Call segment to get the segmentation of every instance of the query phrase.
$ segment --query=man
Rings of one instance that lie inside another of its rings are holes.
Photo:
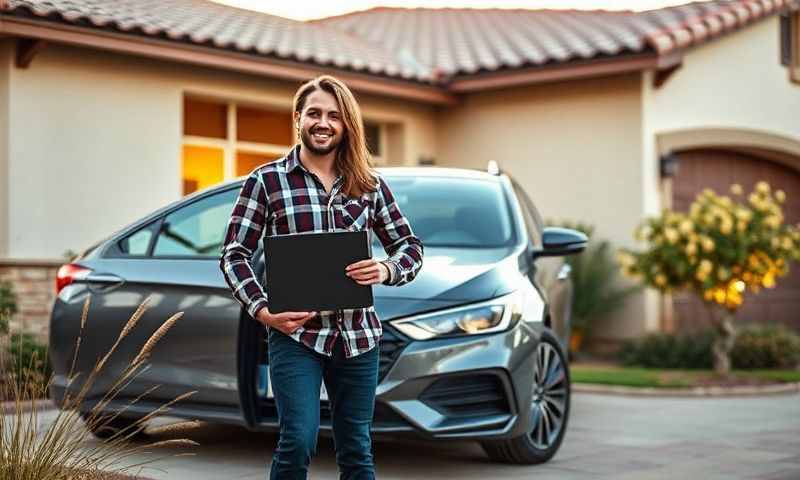
[[[267,326],[270,376],[277,407],[281,435],[271,465],[270,479],[304,479],[315,451],[319,425],[320,387],[323,380],[330,398],[336,458],[342,479],[373,479],[375,475],[370,432],[379,362],[379,341],[383,331],[374,307],[348,310],[270,313],[267,304],[268,286],[262,287],[254,276],[250,263],[252,255],[263,235],[296,234],[302,232],[370,229],[376,233],[389,256],[387,260],[364,259],[347,266],[346,274],[360,285],[402,285],[414,279],[422,265],[423,247],[400,210],[386,181],[375,171],[366,145],[360,109],[350,90],[338,79],[326,75],[313,79],[300,87],[294,96],[293,119],[300,141],[283,158],[256,168],[247,178],[241,189],[226,230],[220,263],[225,278],[235,297],[253,318]]]

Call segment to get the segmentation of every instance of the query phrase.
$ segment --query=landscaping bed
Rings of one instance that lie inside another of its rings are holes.
[[[713,370],[701,369],[670,369],[627,367],[612,363],[594,362],[577,362],[570,366],[571,379],[573,383],[583,383],[634,387],[667,388],[724,387],[777,385],[789,383],[800,382],[800,370],[776,369],[734,370],[727,376],[716,375]]]

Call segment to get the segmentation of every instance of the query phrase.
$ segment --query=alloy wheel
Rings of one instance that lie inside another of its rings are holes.
[[[544,450],[550,447],[556,440],[564,423],[566,413],[568,389],[565,366],[555,348],[547,342],[543,341],[537,346],[534,368],[534,382],[531,409],[531,414],[533,429],[529,435],[535,447]]]

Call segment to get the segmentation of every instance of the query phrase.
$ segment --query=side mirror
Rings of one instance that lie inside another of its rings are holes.
[[[579,231],[571,229],[559,227],[544,227],[542,237],[543,247],[535,250],[533,255],[534,259],[538,257],[547,256],[561,256],[579,253],[584,250],[588,241],[588,237],[583,233]]]

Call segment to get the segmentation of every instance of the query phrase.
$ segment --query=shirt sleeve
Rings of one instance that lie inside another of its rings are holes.
[[[265,186],[258,173],[254,170],[244,182],[234,206],[225,231],[220,260],[220,268],[234,297],[254,319],[260,310],[267,306],[267,293],[257,280],[251,266],[252,256],[258,245],[264,228],[268,204]]]
[[[415,236],[408,221],[401,211],[388,185],[382,176],[378,175],[379,182],[377,194],[373,228],[389,257],[386,261],[389,265],[390,277],[384,284],[399,286],[411,282],[416,276],[423,264],[423,245],[419,238]]]

